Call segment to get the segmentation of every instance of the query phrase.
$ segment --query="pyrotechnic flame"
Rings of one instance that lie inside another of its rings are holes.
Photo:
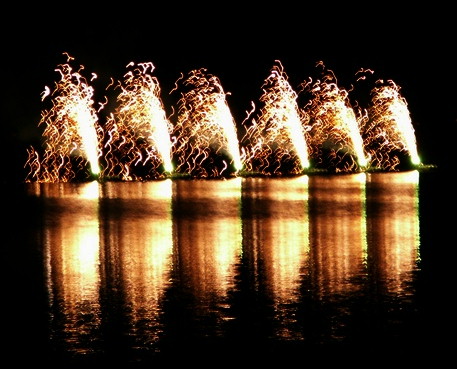
[[[246,169],[253,172],[282,174],[286,171],[293,174],[297,174],[309,167],[308,152],[305,125],[309,119],[307,115],[299,109],[296,101],[297,95],[288,82],[288,78],[280,62],[276,61],[279,65],[274,65],[269,76],[265,80],[262,87],[263,91],[260,101],[263,105],[256,118],[252,119],[252,125],[248,127],[242,141],[245,146],[244,152]],[[289,169],[285,164],[291,165]]]
[[[377,80],[377,86],[371,90],[372,103],[368,110],[368,120],[363,131],[366,149],[370,153],[371,159],[371,165],[386,170],[395,170],[401,161],[396,154],[402,152],[406,153],[410,156],[412,165],[420,165],[420,159],[417,150],[415,134],[406,100],[400,93],[400,87],[389,79],[385,84],[383,80]]]
[[[259,100],[261,107],[256,113],[255,103],[242,124],[245,131],[240,148],[237,127],[226,100],[226,95],[218,78],[210,74],[203,68],[191,71],[185,79],[182,75],[176,82],[175,90],[181,90],[174,124],[168,118],[160,96],[161,92],[157,78],[152,77],[153,63],[129,63],[123,80],[108,86],[120,89],[116,109],[107,117],[103,127],[99,125],[97,114],[108,102],[101,103],[97,112],[93,107],[94,90],[81,74],[82,66],[76,73],[68,63],[74,58],[65,53],[68,62],[57,67],[60,77],[53,90],[46,86],[40,100],[51,99],[52,109],[42,111],[39,126],[43,125],[44,151],[28,148],[26,182],[66,182],[76,178],[82,172],[85,176],[128,181],[161,178],[173,174],[204,178],[253,173],[268,175],[301,174],[312,165],[318,169],[331,169],[337,172],[348,172],[377,169],[393,171],[402,163],[399,154],[408,155],[413,166],[422,166],[417,150],[414,132],[406,101],[400,94],[400,88],[392,81],[376,81],[377,86],[371,90],[368,109],[360,109],[357,103],[352,107],[348,91],[339,87],[334,73],[318,63],[323,69],[322,78],[314,82],[311,78],[301,84],[300,96],[293,90],[281,63],[277,60],[261,87],[263,92]],[[357,81],[364,80],[371,69],[360,69]],[[304,95],[309,98],[303,103],[297,101]],[[91,82],[98,76],[92,72]]]
[[[335,75],[331,70],[326,70],[322,80],[317,80],[314,84],[312,80],[302,83],[303,91],[310,92],[312,97],[304,108],[311,118],[311,129],[310,133],[312,146],[310,155],[319,160],[329,160],[328,166],[334,165],[336,171],[353,171],[360,167],[366,167],[368,161],[364,152],[363,141],[360,132],[361,119],[358,119],[348,97],[348,91],[339,87]],[[323,152],[328,150],[328,155]]]
[[[51,110],[43,110],[39,125],[45,124],[44,135],[45,149],[42,160],[37,150],[32,148],[28,151],[29,155],[26,164],[31,169],[25,181],[35,180],[41,182],[66,182],[74,178],[78,171],[82,171],[88,161],[92,175],[98,175],[100,171],[98,160],[101,155],[101,148],[99,144],[99,138],[103,137],[102,129],[98,123],[97,113],[93,107],[93,98],[94,90],[80,73],[82,65],[79,72],[74,72],[70,64],[61,64],[56,70],[61,77],[53,92],[47,86],[42,95],[42,100],[49,96],[53,97]],[[69,55],[67,60],[73,60]]]
[[[157,79],[151,75],[154,69],[153,63],[139,63],[137,68],[134,63],[129,63],[128,67],[134,68],[126,73],[124,81],[116,85],[122,90],[117,98],[119,104],[115,112],[108,117],[105,130],[107,139],[104,146],[106,152],[105,156],[106,166],[103,175],[107,177],[115,177],[125,180],[154,178],[162,175],[158,168],[162,164],[165,172],[173,172],[173,167],[171,158],[172,150],[172,144],[170,138],[172,127],[168,119],[160,96],[161,90]]]
[[[190,72],[187,78],[182,84],[190,89],[182,93],[179,102],[178,117],[174,128],[173,135],[176,141],[173,147],[174,156],[178,160],[176,172],[201,177],[217,177],[223,175],[227,171],[230,164],[238,171],[242,168],[242,164],[238,144],[236,125],[226,100],[226,95],[219,80],[216,76],[207,73],[206,69],[202,68]],[[180,82],[181,78],[176,85]]]

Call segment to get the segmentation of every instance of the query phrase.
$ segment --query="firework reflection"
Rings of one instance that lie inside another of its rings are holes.
[[[369,173],[367,183],[367,209],[368,219],[367,232],[368,250],[371,270],[378,284],[389,294],[404,298],[408,296],[414,274],[418,269],[418,263],[420,259],[419,246],[418,190],[419,173],[415,171],[408,172],[375,174]]]
[[[307,260],[309,252],[308,193],[308,176],[301,176],[296,178],[276,178],[267,180],[260,178],[247,178],[243,180],[243,245],[244,253],[252,275],[252,282],[257,292],[266,294],[272,306],[273,322],[267,322],[267,326],[273,324],[271,335],[284,339],[301,339],[303,334],[297,323],[297,305],[300,299],[300,289],[301,277],[306,272]]]
[[[184,306],[175,307],[181,314],[168,318],[170,335],[185,334],[182,329],[190,323],[182,320],[188,313],[192,322],[200,322],[202,328],[195,338],[223,336],[226,323],[232,318],[229,307],[229,294],[235,287],[237,268],[242,250],[240,211],[241,178],[233,178],[226,180],[178,180],[173,183],[173,203],[174,267],[173,274],[176,286],[189,299],[187,308],[191,311],[180,311]],[[168,336],[168,339],[177,338]]]
[[[104,306],[106,319],[104,325],[111,333],[106,339],[110,342],[122,342],[124,352],[112,352],[112,356],[121,355],[138,357],[156,348],[160,337],[162,300],[166,289],[169,285],[173,246],[171,209],[172,187],[171,179],[162,181],[105,183],[102,188],[101,211],[102,217],[100,223],[102,237],[101,248],[103,263],[102,291],[106,299],[115,298],[119,305],[115,307],[108,305]],[[124,323],[123,328],[118,327],[120,321]],[[118,316],[120,310],[123,316]]]
[[[49,301],[50,325],[50,339],[56,347],[63,346],[68,354],[81,355],[94,354],[100,350],[102,338],[101,332],[100,279],[100,248],[98,211],[99,207],[98,198],[98,182],[75,186],[70,184],[41,184],[40,188],[34,188],[35,195],[45,198],[43,239],[45,268]]]
[[[366,248],[365,185],[365,173],[328,176],[311,176],[309,182],[310,254],[310,273],[307,281],[312,287],[312,298],[315,318],[307,324],[320,324],[321,335],[315,339],[337,341],[346,335],[351,317],[351,297],[361,293],[363,289],[363,277],[366,273]]]

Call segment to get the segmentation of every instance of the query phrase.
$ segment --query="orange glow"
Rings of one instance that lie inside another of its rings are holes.
[[[314,270],[312,274],[316,279],[315,283],[319,287],[318,294],[322,298],[357,290],[361,286],[352,282],[353,278],[359,275],[366,267],[366,251],[365,194],[365,173],[336,176],[311,176],[309,181],[310,233],[310,246]]]
[[[170,201],[172,194],[172,183],[171,179],[164,179],[166,180],[139,182],[107,182],[103,184],[103,197],[108,199],[143,200],[149,201],[152,200],[157,200]]]
[[[48,198],[57,198],[80,199],[84,199],[89,200],[94,199],[98,199],[100,190],[98,182],[82,183],[62,183],[64,182],[56,183],[40,183],[36,182],[31,184],[27,189],[29,194],[36,196],[40,196]]]
[[[100,281],[100,246],[98,212],[98,200],[86,197],[83,191],[80,196],[73,188],[68,191],[62,191],[67,184],[45,184],[42,195],[53,197],[53,206],[47,209],[43,217],[47,228],[44,234],[45,256],[45,266],[48,291],[50,298],[51,321],[52,325],[51,337],[55,340],[64,339],[70,351],[81,353],[90,352],[94,340],[100,339],[101,314],[99,301]],[[59,313],[59,318],[54,322],[54,309]],[[67,192],[66,196],[59,196],[57,192]],[[91,336],[91,343],[85,341],[86,336]]]
[[[415,171],[397,173],[369,174],[367,182],[367,196],[371,203],[377,204],[372,210],[368,208],[368,250],[370,257],[374,262],[372,268],[378,282],[387,292],[396,294],[400,296],[407,296],[409,283],[414,277],[413,273],[418,269],[420,242],[418,206],[418,185],[419,173]]]
[[[223,308],[227,303],[228,293],[234,285],[237,272],[236,266],[241,255],[242,246],[240,212],[241,178],[234,178],[229,180],[195,181],[180,180],[173,183],[175,187],[173,202],[173,206],[177,216],[174,222],[175,245],[179,259],[177,266],[184,286],[189,289],[198,303],[205,311],[196,311],[196,314],[205,313],[209,307],[210,311],[218,312],[216,319],[229,319]]]
[[[243,226],[243,239],[245,252],[250,261],[258,272],[257,278],[265,284],[273,303],[276,313],[274,325],[277,336],[289,339],[301,338],[302,332],[296,332],[291,329],[296,319],[293,306],[299,302],[301,277],[304,273],[309,255],[308,187],[308,176],[301,176],[296,178],[273,178],[269,179],[259,178],[247,178],[243,180],[243,192],[246,196],[244,202],[245,206],[251,210],[252,214],[245,214]]]
[[[170,283],[170,273],[172,265],[173,233],[171,210],[171,190],[172,184],[170,180],[161,181],[114,183],[108,182],[103,185],[103,205],[107,208],[101,226],[104,236],[102,244],[105,252],[105,262],[108,266],[107,270],[117,272],[113,274],[107,274],[107,284],[120,285],[124,295],[124,309],[128,323],[128,333],[134,343],[133,348],[140,347],[142,342],[138,341],[148,337],[149,343],[158,342],[161,329],[160,316],[161,304],[166,289]],[[109,210],[113,205],[113,211]]]

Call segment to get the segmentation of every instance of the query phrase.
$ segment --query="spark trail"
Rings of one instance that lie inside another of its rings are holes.
[[[103,176],[109,178],[119,178],[123,180],[141,180],[162,177],[164,173],[173,171],[172,158],[172,145],[170,137],[172,126],[168,119],[160,96],[161,90],[157,78],[151,75],[154,69],[153,63],[141,63],[137,65],[132,62],[126,66],[132,69],[125,74],[123,81],[118,83],[117,87],[121,90],[117,98],[118,105],[114,113],[107,119],[106,128],[106,138],[104,146],[106,153],[104,159],[106,163]]]
[[[100,139],[103,135],[103,131],[98,122],[97,112],[94,108],[94,90],[80,72],[84,69],[81,65],[80,70],[75,72],[69,63],[73,58],[67,54],[67,64],[60,64],[56,70],[60,74],[60,81],[56,85],[53,92],[47,87],[42,96],[42,101],[48,96],[52,96],[52,107],[48,110],[43,110],[39,124],[45,126],[43,134],[45,147],[42,159],[39,152],[32,147],[28,151],[28,158],[25,166],[30,169],[25,181],[52,182],[67,182],[76,177],[80,172],[84,172],[86,177],[90,177],[89,170],[92,175],[99,176],[100,170],[98,159],[101,155]],[[97,77],[94,73],[91,80]]]
[[[173,136],[176,141],[173,147],[173,157],[177,158],[176,172],[190,175],[194,177],[217,177],[229,174],[231,170],[228,166],[232,166],[232,172],[238,172],[243,166],[240,155],[235,122],[226,100],[226,95],[219,80],[216,76],[207,73],[206,69],[202,68],[189,72],[187,79],[182,78],[177,81],[176,90],[181,82],[185,91],[181,91],[181,97],[178,103],[179,107],[177,121],[174,127]]]
[[[246,133],[242,140],[244,147],[244,160],[247,171],[258,172],[265,174],[298,174],[309,167],[308,151],[305,126],[304,122],[308,121],[307,115],[298,108],[296,92],[292,88],[281,64],[273,65],[270,75],[266,78],[262,87],[263,93],[259,100],[263,106],[259,113],[252,120],[252,124],[246,129]]]
[[[384,170],[395,170],[401,164],[401,160],[397,154],[404,153],[410,156],[411,163],[416,166],[420,164],[420,159],[417,150],[415,134],[406,100],[400,93],[400,88],[391,80],[386,81],[378,80],[375,87],[371,90],[371,104],[368,110],[368,119],[363,131],[366,150],[370,156],[370,166]]]
[[[310,120],[311,126],[310,135],[311,147],[310,154],[316,161],[316,167],[323,163],[325,167],[332,168],[337,172],[344,172],[355,171],[366,166],[368,161],[365,155],[362,137],[360,131],[361,119],[358,119],[350,103],[347,91],[338,86],[335,75],[329,70],[325,70],[322,79],[313,83],[312,80],[302,83],[302,92],[311,93],[311,98],[304,108],[311,118]]]
[[[101,102],[98,110],[94,110],[94,90],[82,73],[83,65],[75,72],[69,62],[75,59],[65,53],[68,63],[59,65],[56,70],[61,77],[52,91],[47,85],[41,99],[50,102],[51,109],[42,111],[39,126],[43,126],[43,150],[28,149],[26,182],[62,182],[85,179],[117,179],[125,181],[157,179],[172,176],[190,176],[196,178],[212,178],[252,174],[273,175],[301,174],[305,171],[320,171],[349,172],[378,170],[387,171],[399,170],[407,157],[414,167],[425,168],[418,155],[414,130],[406,101],[393,81],[377,80],[375,86],[364,93],[371,98],[365,101],[363,110],[357,102],[352,108],[348,92],[338,86],[335,74],[319,63],[323,70],[321,79],[302,82],[299,95],[293,90],[281,63],[277,60],[261,87],[262,93],[257,111],[254,103],[241,125],[244,130],[240,146],[236,124],[226,100],[227,95],[217,77],[208,73],[204,68],[194,70],[178,79],[172,92],[178,90],[181,94],[176,107],[171,107],[173,122],[168,119],[160,96],[161,91],[157,78],[152,75],[154,68],[152,63],[130,63],[122,81],[110,84],[107,88],[119,89],[114,110],[100,126],[97,114],[107,105]],[[374,73],[369,69],[361,69],[358,73]],[[357,80],[365,80],[367,75],[362,75]],[[91,82],[98,76],[92,74]]]

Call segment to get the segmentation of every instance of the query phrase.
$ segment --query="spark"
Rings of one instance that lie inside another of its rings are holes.
[[[382,169],[393,170],[400,164],[400,160],[397,154],[402,152],[408,154],[413,165],[420,165],[420,159],[417,150],[415,134],[406,100],[400,93],[400,87],[391,80],[386,81],[378,80],[375,87],[371,90],[371,105],[368,109],[368,121],[363,130],[367,149],[370,153],[372,160],[371,165]]]
[[[157,78],[151,75],[154,70],[153,63],[142,63],[136,64],[131,62],[126,66],[131,69],[124,75],[124,80],[116,85],[121,91],[117,97],[118,105],[114,113],[108,117],[106,127],[106,142],[104,146],[106,152],[105,156],[106,168],[103,174],[107,177],[117,177],[125,180],[157,178],[164,175],[159,168],[162,164],[165,172],[173,172],[172,155],[172,143],[170,137],[172,126],[166,115],[165,109],[161,99],[161,89]]]
[[[176,171],[194,176],[205,177],[217,177],[223,175],[229,169],[228,164],[232,165],[236,173],[243,167],[241,159],[235,122],[226,100],[227,95],[224,91],[220,81],[217,77],[208,73],[206,69],[202,68],[197,70],[192,70],[185,80],[183,75],[175,84],[173,91],[179,90],[181,86],[186,90],[181,92],[181,97],[178,103],[179,107],[177,112],[178,116],[173,133],[175,139],[174,154],[178,161]]]
[[[325,164],[330,167],[334,167],[337,172],[355,171],[360,167],[365,168],[368,161],[365,155],[362,137],[360,133],[360,127],[362,120],[358,118],[349,100],[348,91],[338,86],[334,73],[330,70],[324,70],[323,78],[313,83],[312,80],[302,83],[303,92],[311,93],[311,98],[304,108],[311,118],[311,129],[310,133],[312,150],[311,155],[319,161],[329,161]]]
[[[251,122],[251,126],[247,128],[246,134],[243,138],[243,142],[246,147],[245,160],[247,168],[251,171],[267,174],[272,172],[276,174],[291,173],[297,174],[309,167],[308,153],[305,124],[309,118],[298,108],[297,99],[297,93],[292,89],[287,76],[281,63],[276,61],[262,87],[263,93],[260,99],[262,108]],[[254,110],[248,114],[253,114]],[[284,165],[289,162],[289,166]]]
[[[51,108],[42,111],[39,126],[43,126],[43,150],[28,148],[25,166],[28,170],[25,182],[65,182],[80,178],[114,178],[126,181],[163,178],[173,174],[202,178],[228,176],[251,172],[266,175],[278,175],[301,174],[310,168],[349,172],[378,169],[391,171],[397,170],[402,161],[400,155],[408,156],[413,166],[421,166],[413,127],[406,100],[400,93],[400,88],[392,81],[378,80],[370,91],[368,107],[364,109],[358,103],[351,105],[350,95],[354,89],[346,90],[339,86],[334,73],[319,62],[323,70],[321,80],[307,79],[301,84],[299,94],[292,87],[281,63],[278,59],[261,86],[262,93],[257,105],[253,101],[245,119],[238,127],[230,110],[225,92],[219,79],[203,68],[194,70],[176,80],[172,91],[182,94],[175,107],[171,105],[169,118],[161,97],[161,90],[158,80],[152,74],[155,68],[152,63],[128,63],[123,80],[116,82],[112,77],[106,89],[119,90],[115,109],[106,115],[103,126],[99,124],[98,115],[109,104],[106,95],[94,110],[94,90],[84,78],[82,65],[76,73],[69,63],[75,59],[65,52],[67,63],[59,65],[56,70],[61,77],[52,91],[47,85],[41,95],[41,101],[50,101]],[[357,82],[367,80],[367,76],[375,74],[372,69],[360,68],[356,75]],[[97,74],[91,73],[90,83],[97,79]],[[238,128],[244,129],[240,141]]]
[[[360,75],[357,79],[357,81],[364,80],[366,80],[367,77],[365,73],[370,73],[371,75],[374,74],[374,71],[370,69],[366,69],[362,68],[360,70],[356,72],[356,75],[360,74]]]
[[[42,100],[41,98],[42,102],[46,97],[50,95],[51,92],[49,87],[47,86],[45,86],[45,89],[42,94]]]
[[[30,171],[26,181],[36,180],[42,182],[66,182],[76,177],[79,171],[85,171],[85,163],[88,162],[91,175],[98,175],[100,171],[98,160],[101,154],[101,150],[98,139],[103,136],[102,128],[98,123],[98,118],[93,106],[94,102],[93,98],[94,90],[79,72],[74,72],[72,67],[68,64],[60,64],[56,70],[60,75],[60,81],[56,83],[55,90],[51,93],[47,86],[42,96],[42,100],[48,96],[53,96],[51,109],[42,111],[41,119],[38,125],[45,125],[43,134],[45,146],[43,157],[41,160],[38,151],[32,148],[29,151],[29,155],[26,165],[30,167]],[[68,61],[74,59],[67,54]]]

